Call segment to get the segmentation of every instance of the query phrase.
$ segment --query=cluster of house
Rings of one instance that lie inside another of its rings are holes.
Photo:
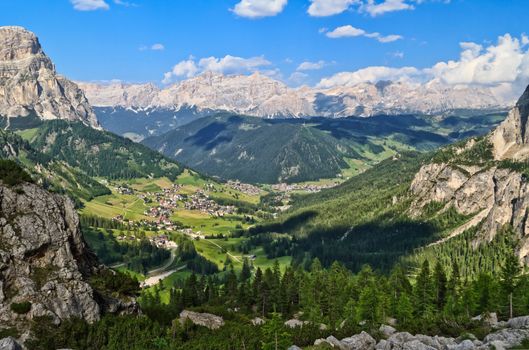
[[[279,192],[283,192],[302,191],[306,192],[313,193],[319,192],[324,189],[335,187],[339,183],[331,183],[323,185],[309,184],[291,184],[281,183],[272,185],[272,190]]]
[[[256,196],[260,194],[261,192],[260,188],[256,186],[250,184],[242,183],[238,181],[231,181],[231,180],[227,182],[228,186],[233,189],[249,195]]]
[[[168,236],[164,234],[160,234],[160,235],[150,237],[149,240],[152,244],[159,248],[168,249],[170,249],[177,248],[177,244],[174,241],[170,240]]]
[[[184,234],[196,240],[205,238],[204,234],[200,231],[196,232],[194,231],[190,228],[184,228],[186,229],[182,229],[178,230],[179,232]]]
[[[120,241],[140,241],[139,237],[138,239],[134,234],[130,235],[121,235],[117,237],[117,240]]]
[[[119,194],[126,195],[132,195],[134,194],[134,190],[131,188],[127,186],[123,185],[117,187],[117,191]]]
[[[201,190],[197,190],[195,194],[189,196],[184,204],[186,210],[198,210],[204,213],[207,213],[213,216],[220,217],[227,215],[236,214],[236,206],[228,206],[220,205],[209,197],[205,192]]]

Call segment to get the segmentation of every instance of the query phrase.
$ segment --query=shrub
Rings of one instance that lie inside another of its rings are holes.
[[[31,302],[29,302],[25,301],[27,302],[17,303],[12,303],[10,306],[12,311],[18,314],[25,314],[29,312],[31,308]]]
[[[8,186],[14,186],[24,182],[32,182],[31,177],[15,162],[11,160],[0,159],[0,180]]]

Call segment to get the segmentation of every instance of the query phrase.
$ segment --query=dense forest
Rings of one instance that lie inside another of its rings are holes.
[[[151,151],[146,147],[108,132],[93,129],[77,122],[68,122],[60,120],[46,121],[38,128],[35,134],[30,140],[30,144],[55,160],[61,160],[72,166],[80,169],[89,176],[104,177],[111,179],[123,179],[152,176],[157,177],[166,176],[173,179],[183,170],[179,165],[156,152]]]
[[[255,269],[246,261],[240,274],[230,269],[223,278],[192,275],[179,287],[171,290],[169,304],[163,304],[157,291],[142,294],[141,302],[145,316],[106,316],[100,321],[90,325],[78,320],[70,320],[56,327],[42,318],[33,324],[34,338],[29,345],[29,349],[69,348],[84,349],[121,349],[125,342],[130,349],[273,349],[277,340],[285,348],[292,344],[303,346],[312,344],[315,339],[328,336],[345,337],[365,330],[377,336],[376,330],[381,323],[394,322],[399,330],[417,333],[457,336],[471,332],[479,338],[491,331],[485,322],[470,319],[477,315],[495,311],[502,318],[529,313],[529,276],[521,274],[521,268],[517,256],[509,254],[495,274],[482,272],[473,280],[461,277],[459,264],[453,263],[448,274],[441,261],[425,260],[418,271],[408,271],[400,265],[395,266],[389,274],[379,274],[366,264],[356,275],[339,263],[334,263],[326,270],[316,258],[308,269],[289,267],[282,273],[278,264],[265,270]],[[211,330],[185,322],[178,321],[178,314],[184,309],[213,313],[224,317],[226,324],[218,330]],[[295,316],[306,323],[302,327],[288,328],[283,322]],[[255,317],[265,318],[266,322],[262,325],[253,326],[250,320]]]

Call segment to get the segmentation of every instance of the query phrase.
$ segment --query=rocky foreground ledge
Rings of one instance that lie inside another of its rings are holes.
[[[529,339],[529,316],[516,317],[508,321],[496,322],[495,315],[491,319],[490,323],[494,331],[483,338],[483,340],[479,340],[470,333],[463,337],[455,338],[436,336],[429,336],[420,334],[414,335],[407,332],[398,332],[395,328],[385,325],[380,326],[379,332],[385,338],[378,342],[369,334],[365,332],[339,340],[331,335],[325,339],[319,339],[315,341],[314,346],[321,346],[323,350],[330,347],[335,349],[344,350],[462,350],[486,350],[491,349],[500,350],[521,346],[524,340]],[[294,345],[287,350],[301,350],[301,348]]]
[[[97,289],[90,284],[92,277],[99,276],[104,272],[114,273],[100,263],[87,246],[82,236],[78,215],[71,200],[64,196],[49,192],[33,183],[23,183],[13,186],[6,185],[0,181],[0,330],[15,329],[20,333],[22,342],[27,339],[32,321],[45,317],[56,324],[73,317],[82,319],[90,323],[99,320],[103,313],[130,314],[138,312],[138,306],[134,298],[111,295]],[[4,344],[12,344],[13,339],[0,340],[0,350],[11,348]]]

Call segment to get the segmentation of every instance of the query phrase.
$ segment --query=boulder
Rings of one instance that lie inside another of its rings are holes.
[[[487,345],[492,343],[501,345],[506,348],[510,348],[515,346],[519,346],[525,339],[529,338],[529,330],[523,329],[516,329],[506,328],[490,334],[485,337],[483,342]]]
[[[12,337],[8,337],[0,340],[0,350],[21,350],[23,349],[21,345]]]
[[[360,349],[365,350],[374,350],[376,343],[375,339],[365,332],[363,330],[361,333],[341,340],[342,348],[344,350],[356,350]]]
[[[265,322],[265,320],[261,318],[257,317],[256,317],[251,320],[252,325],[256,326],[263,325]]]
[[[295,345],[293,345],[291,346],[286,350],[302,350],[301,348]]]
[[[285,322],[284,325],[290,328],[302,327],[303,325],[307,323],[306,321],[302,321],[297,319],[292,319]]]
[[[325,339],[325,342],[329,344],[334,348],[342,349],[343,347],[343,345],[338,339],[331,335]]]
[[[472,340],[468,339],[464,340],[459,344],[451,345],[447,346],[447,350],[471,350],[476,348],[476,347]]]
[[[224,321],[222,317],[207,313],[201,313],[185,310],[183,310],[180,315],[180,322],[184,323],[186,319],[189,319],[193,324],[203,326],[210,329],[218,329],[224,325]]]
[[[402,344],[415,339],[415,337],[409,333],[407,332],[397,332],[392,335],[388,338],[388,342],[393,345],[394,344]]]
[[[397,331],[396,330],[394,327],[387,325],[381,325],[379,329],[379,331],[384,337],[388,338],[393,334]]]
[[[529,316],[520,316],[522,317],[517,317],[510,319],[509,319],[507,323],[508,327],[517,329],[528,328],[529,328]]]
[[[390,344],[387,340],[383,339],[375,346],[375,350],[389,350],[391,349],[391,345]]]
[[[401,349],[404,350],[439,350],[436,348],[425,344],[418,339],[414,339],[403,344]]]
[[[472,320],[477,321],[481,321],[486,325],[493,327],[495,327],[498,323],[497,313],[487,313],[485,314],[476,316],[472,318]]]

